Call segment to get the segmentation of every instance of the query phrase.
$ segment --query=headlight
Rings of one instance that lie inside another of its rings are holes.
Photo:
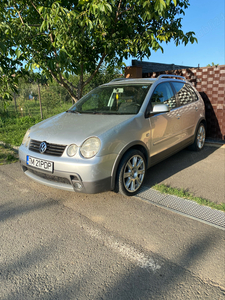
[[[26,148],[28,146],[30,138],[29,136],[30,132],[30,129],[28,129],[23,139],[22,144],[23,146],[25,143]]]
[[[95,137],[90,137],[92,138],[87,139],[82,145],[80,149],[80,151],[83,157],[87,158],[91,158],[95,156],[98,152],[100,148],[101,144],[99,139]]]
[[[78,145],[72,144],[68,147],[67,151],[67,155],[70,157],[74,156],[77,152],[77,146]]]

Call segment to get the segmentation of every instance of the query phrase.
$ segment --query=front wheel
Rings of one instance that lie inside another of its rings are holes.
[[[131,196],[136,194],[139,190],[142,185],[145,176],[146,170],[146,165],[145,158],[142,152],[138,150],[133,149],[129,151],[128,151],[122,159],[118,169],[116,181],[116,186],[115,190],[120,193],[124,195]]]
[[[190,146],[190,149],[196,151],[200,151],[204,146],[205,142],[206,132],[205,125],[202,123],[201,122],[199,126],[196,134],[194,143]]]

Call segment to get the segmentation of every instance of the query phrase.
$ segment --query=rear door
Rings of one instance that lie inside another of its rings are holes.
[[[177,111],[178,107],[178,104],[175,97],[173,89],[169,81],[167,82],[161,83],[156,87],[150,100],[153,108],[157,104],[161,103],[166,104],[170,107],[170,112],[157,114],[150,117],[150,129],[151,133],[150,144],[150,148],[151,156],[158,154],[170,148],[180,142],[181,136],[180,137],[181,129],[181,122],[180,117]]]
[[[180,116],[183,140],[185,140],[194,135],[198,117],[198,97],[191,85],[186,83],[180,82],[174,82],[176,81],[172,82],[172,83],[176,91],[176,96],[178,101],[179,107],[178,111]]]

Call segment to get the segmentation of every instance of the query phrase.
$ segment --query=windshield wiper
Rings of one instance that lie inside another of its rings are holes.
[[[80,112],[75,110],[67,110],[66,112],[78,114],[80,114]]]
[[[101,112],[95,111],[83,111],[84,114],[103,114]]]

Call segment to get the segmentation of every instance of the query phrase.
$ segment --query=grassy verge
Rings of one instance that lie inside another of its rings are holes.
[[[33,116],[28,115],[26,116],[21,116],[17,113],[18,114],[14,113],[10,114],[6,112],[7,113],[1,113],[0,116],[0,141],[2,141],[7,144],[18,146],[21,144],[23,137],[28,129],[32,126],[41,121],[39,114],[37,114]],[[71,105],[72,104],[66,104],[51,110],[52,111],[47,114],[47,112],[44,116],[44,120],[45,119],[52,116],[67,110]]]
[[[8,164],[13,163],[18,161],[18,155],[17,151],[16,151],[10,147],[6,145],[2,145],[1,143],[0,148],[0,165]]]
[[[31,117],[27,116],[19,118],[15,117],[8,118],[4,117],[0,119],[0,141],[2,141],[7,144],[18,146],[21,144],[23,137],[25,134],[28,128],[29,128],[40,121],[40,119],[38,118]]]
[[[210,207],[214,209],[220,210],[225,212],[225,205],[224,203],[218,204],[215,203],[206,199],[200,197],[196,197],[191,194],[183,189],[172,188],[172,187],[162,184],[157,184],[152,187],[152,188],[162,193],[178,196],[178,197],[194,201],[201,205],[209,206]]]

